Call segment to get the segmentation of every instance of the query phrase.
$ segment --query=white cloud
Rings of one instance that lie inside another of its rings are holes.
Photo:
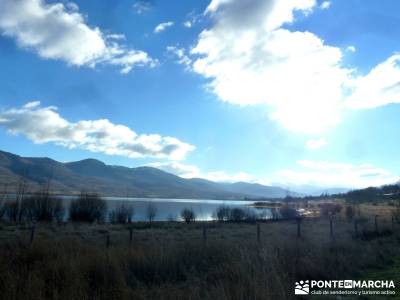
[[[201,176],[199,168],[193,165],[185,164],[178,162],[173,161],[171,162],[156,162],[147,164],[147,167],[148,166],[160,169],[167,172],[174,174],[183,178],[200,178]]]
[[[346,49],[347,52],[354,53],[356,52],[356,47],[354,46],[348,46]]]
[[[57,112],[57,108],[52,106],[48,107],[41,107],[39,101],[31,102],[20,108],[12,108],[4,111],[0,111],[0,126],[4,127],[9,133],[17,135],[21,134],[36,143],[52,143],[73,149],[76,148],[113,155],[118,155],[132,158],[141,157],[147,157],[166,158],[174,160],[184,159],[187,154],[196,148],[175,138],[168,136],[164,137],[157,134],[143,134],[139,135],[126,126],[111,123],[108,119],[90,120],[84,120],[76,122],[70,122],[65,119]]]
[[[329,1],[323,1],[320,6],[321,9],[329,9],[331,6],[331,2]]]
[[[269,117],[290,131],[311,134],[318,134],[340,122],[343,110],[347,108],[359,109],[376,107],[392,103],[400,103],[400,54],[395,54],[374,68],[367,74],[358,74],[356,69],[343,66],[343,54],[356,52],[356,48],[352,46],[342,49],[328,45],[319,37],[309,31],[290,31],[282,26],[294,21],[294,12],[310,13],[317,6],[317,2],[312,0],[293,1],[287,0],[212,0],[204,15],[211,17],[213,23],[211,27],[201,32],[195,45],[191,50],[186,66],[208,79],[208,88],[222,101],[238,105],[268,105],[271,110]],[[328,0],[321,5],[327,7]]]
[[[281,170],[272,173],[268,176],[260,177],[256,177],[250,174],[243,172],[239,172],[231,174],[223,171],[203,172],[197,167],[193,165],[176,162],[157,162],[148,164],[148,165],[174,174],[183,178],[201,178],[217,182],[238,182],[242,181],[267,185],[280,186],[288,188],[292,187],[311,186],[322,188],[362,188],[370,186],[378,186],[386,184],[390,184],[398,181],[399,177],[385,169],[376,167],[370,164],[353,164],[319,161],[305,160],[298,161],[296,170],[289,169]]]
[[[168,28],[174,25],[174,22],[170,21],[162,23],[161,23],[156,26],[154,30],[154,33],[160,33],[164,31]]]
[[[189,28],[190,28],[194,25],[193,24],[191,20],[188,20],[183,23],[184,27]]]
[[[87,25],[85,17],[79,12],[79,7],[71,2],[65,5],[61,3],[47,3],[43,0],[1,0],[0,5],[0,34],[16,39],[19,46],[35,52],[42,58],[49,59],[62,60],[70,65],[94,67],[99,64],[109,64],[122,67],[125,72],[139,65],[148,65],[153,66],[156,62],[148,56],[146,52],[139,50],[129,49],[117,43],[115,34],[107,35],[98,28]],[[132,59],[133,55],[137,59]]]
[[[126,36],[123,34],[110,34],[107,36],[109,39],[120,40],[126,40]]]
[[[297,163],[301,170],[283,170],[279,171],[274,174],[274,181],[287,185],[309,185],[323,187],[363,188],[370,186],[378,186],[386,184],[390,184],[398,181],[399,177],[394,175],[389,171],[382,168],[375,167],[370,164],[359,164],[359,165],[344,163],[335,163],[322,161],[300,160]]]
[[[349,85],[353,90],[351,95],[347,98],[346,103],[347,106],[354,109],[364,109],[373,108],[393,103],[400,103],[400,54],[395,54],[383,62],[372,69],[367,75],[358,77],[352,80]]]
[[[196,45],[191,51],[194,71],[209,79],[209,88],[223,101],[240,105],[266,104],[272,108],[271,118],[290,130],[308,133],[318,133],[340,121],[340,113],[342,101],[342,87],[347,81],[351,71],[341,66],[342,54],[341,49],[326,45],[323,40],[310,32],[290,31],[280,26],[294,21],[294,11],[310,13],[316,5],[316,1],[262,0],[255,1],[245,0],[212,0],[205,13],[212,17],[214,24],[211,28],[202,31]]]
[[[201,14],[195,14],[195,13],[193,10],[190,14],[189,13],[185,22],[184,20],[183,26],[187,28],[191,28],[196,24],[200,22],[201,22],[203,15]]]
[[[232,182],[230,183],[237,182],[252,182],[253,180],[252,176],[244,172],[240,172],[232,174],[224,172],[225,171],[213,171],[215,172],[210,172],[206,174],[204,178],[212,181],[219,182]]]
[[[197,167],[193,165],[178,163],[180,162],[154,162],[147,165],[153,167],[163,170],[167,172],[172,173],[183,178],[200,178],[217,182],[237,182],[244,181],[248,182],[254,179],[248,174],[244,172],[239,172],[231,174],[224,171],[203,172]]]
[[[327,141],[323,138],[318,138],[320,139],[311,139],[306,142],[306,148],[312,150],[314,150],[323,147],[327,145]]]
[[[150,2],[148,1],[142,0],[138,0],[133,4],[133,8],[136,13],[140,15],[147,13],[151,8],[152,6]]]
[[[167,49],[167,52],[172,54],[177,58],[177,62],[188,67],[191,65],[192,61],[188,55],[186,54],[186,50],[183,48],[179,48],[175,46],[167,46],[166,51]]]

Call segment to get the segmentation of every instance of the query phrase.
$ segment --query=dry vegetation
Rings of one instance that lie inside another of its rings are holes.
[[[92,225],[73,223],[59,225],[53,224],[37,224],[32,244],[30,244],[32,231],[30,225],[0,225],[0,299],[220,299],[294,299],[294,280],[299,279],[342,279],[363,277],[369,269],[378,267],[382,269],[389,268],[399,255],[400,225],[392,222],[391,218],[379,217],[378,232],[375,227],[374,219],[360,218],[356,234],[353,222],[342,213],[333,217],[333,238],[330,234],[330,219],[325,217],[303,219],[301,223],[301,236],[297,237],[297,223],[293,221],[283,221],[259,223],[261,233],[257,239],[257,224],[224,222],[194,223],[173,222],[135,223],[124,225],[96,224]]]

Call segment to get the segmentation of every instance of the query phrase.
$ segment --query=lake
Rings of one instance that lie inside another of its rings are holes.
[[[271,218],[271,211],[267,208],[258,208],[250,207],[250,205],[254,203],[253,201],[219,200],[185,199],[167,199],[145,198],[131,198],[109,197],[103,197],[107,201],[109,212],[124,202],[131,204],[134,208],[134,221],[146,221],[146,210],[151,202],[157,209],[156,221],[181,220],[180,215],[181,211],[185,208],[189,208],[195,212],[197,220],[214,220],[213,215],[216,211],[218,207],[222,205],[233,208],[236,207],[242,207],[247,211],[255,213],[259,218],[266,219]],[[67,208],[70,201],[76,197],[64,196],[65,203]]]

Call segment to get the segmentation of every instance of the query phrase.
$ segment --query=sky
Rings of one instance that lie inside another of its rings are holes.
[[[247,181],[295,188],[303,186],[360,188],[397,182],[399,178],[400,55],[399,1],[349,0],[345,1],[295,0],[123,0],[119,1],[51,0],[0,0],[0,149],[24,156],[46,156],[63,162],[95,157],[111,165],[156,167],[186,178],[198,177],[218,181]]]

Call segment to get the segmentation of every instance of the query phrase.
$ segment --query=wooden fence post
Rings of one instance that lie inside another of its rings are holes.
[[[261,233],[260,235],[261,231],[260,229],[260,225],[261,224],[257,223],[257,242],[260,243],[261,237],[260,238]]]
[[[30,238],[30,245],[32,245],[34,241],[35,237],[35,224],[31,227]]]
[[[377,222],[378,215],[375,215],[375,232],[378,233],[378,220]]]
[[[331,215],[330,218],[330,236],[332,240],[333,238],[333,215]]]
[[[108,249],[110,246],[110,234],[107,234],[106,237],[106,248]]]
[[[395,220],[394,221],[394,217],[392,214],[391,219],[392,228],[394,228]]]
[[[354,226],[355,236],[357,239],[358,235],[358,221],[356,218],[354,221]]]
[[[203,244],[206,245],[207,243],[207,229],[205,225],[203,225],[202,235],[203,239]]]
[[[133,236],[133,229],[131,226],[129,229],[129,246],[132,246]]]
[[[296,219],[297,223],[297,237],[300,238],[301,236],[301,217],[297,217]]]

